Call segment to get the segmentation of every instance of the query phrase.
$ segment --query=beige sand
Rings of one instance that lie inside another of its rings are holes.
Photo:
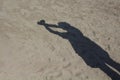
[[[64,39],[61,37],[57,35],[51,33],[47,30],[46,30],[44,26],[36,24],[38,20],[44,19],[47,23],[53,24],[57,24],[59,22],[66,22],[78,29],[82,32],[85,36],[93,41],[106,51],[113,60],[119,63],[120,63],[120,0],[0,0],[0,80],[111,80],[110,76],[106,75],[104,71],[100,70],[100,68],[92,68],[86,64],[82,57],[78,56],[68,40]]]

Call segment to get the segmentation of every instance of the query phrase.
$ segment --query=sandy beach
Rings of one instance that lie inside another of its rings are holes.
[[[120,80],[120,0],[0,0],[0,80]]]

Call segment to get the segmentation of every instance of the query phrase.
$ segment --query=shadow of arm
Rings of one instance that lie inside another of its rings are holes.
[[[44,24],[45,27],[48,27],[59,28],[59,26],[52,24]]]
[[[62,38],[66,38],[66,33],[67,32],[63,33],[56,31],[53,30],[48,27],[45,27],[48,31],[54,34],[61,36]]]
[[[54,34],[60,35],[58,34],[61,34],[57,31],[55,31],[49,28],[49,26],[45,26],[46,29],[50,32]],[[53,25],[52,27],[54,27]],[[51,27],[51,26],[50,25],[50,27]]]

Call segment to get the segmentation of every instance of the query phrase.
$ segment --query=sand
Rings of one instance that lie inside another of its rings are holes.
[[[98,67],[99,68],[94,68],[86,64],[85,60],[80,56],[76,53],[74,49],[68,40],[61,37],[48,31],[43,25],[38,25],[37,22],[43,19],[47,22],[46,23],[58,25],[59,22],[65,22],[76,28],[82,32],[85,37],[86,37],[95,43],[101,48],[105,51],[106,51],[110,58],[116,62],[120,63],[120,0],[0,0],[0,80],[111,80],[115,80],[108,75],[102,70]],[[119,76],[119,74],[118,70],[115,71],[117,72]],[[117,77],[116,80],[120,80]]]

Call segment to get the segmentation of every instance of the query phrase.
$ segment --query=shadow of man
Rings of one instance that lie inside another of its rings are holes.
[[[48,31],[54,34],[58,35],[63,38],[68,40],[71,44],[76,53],[84,60],[87,65],[93,68],[98,68],[108,75],[110,77],[111,77],[112,80],[120,80],[120,76],[119,74],[109,67],[110,66],[115,69],[119,72],[120,72],[120,64],[111,59],[107,52],[104,50],[98,45],[94,42],[92,41],[88,38],[83,35],[81,31],[76,28],[65,22],[59,22],[58,25],[52,24],[48,24],[44,22],[46,21],[42,20],[41,21],[37,23],[40,25],[43,25]],[[52,29],[51,28],[51,27],[56,28],[60,28],[67,31],[68,32],[59,32]]]

